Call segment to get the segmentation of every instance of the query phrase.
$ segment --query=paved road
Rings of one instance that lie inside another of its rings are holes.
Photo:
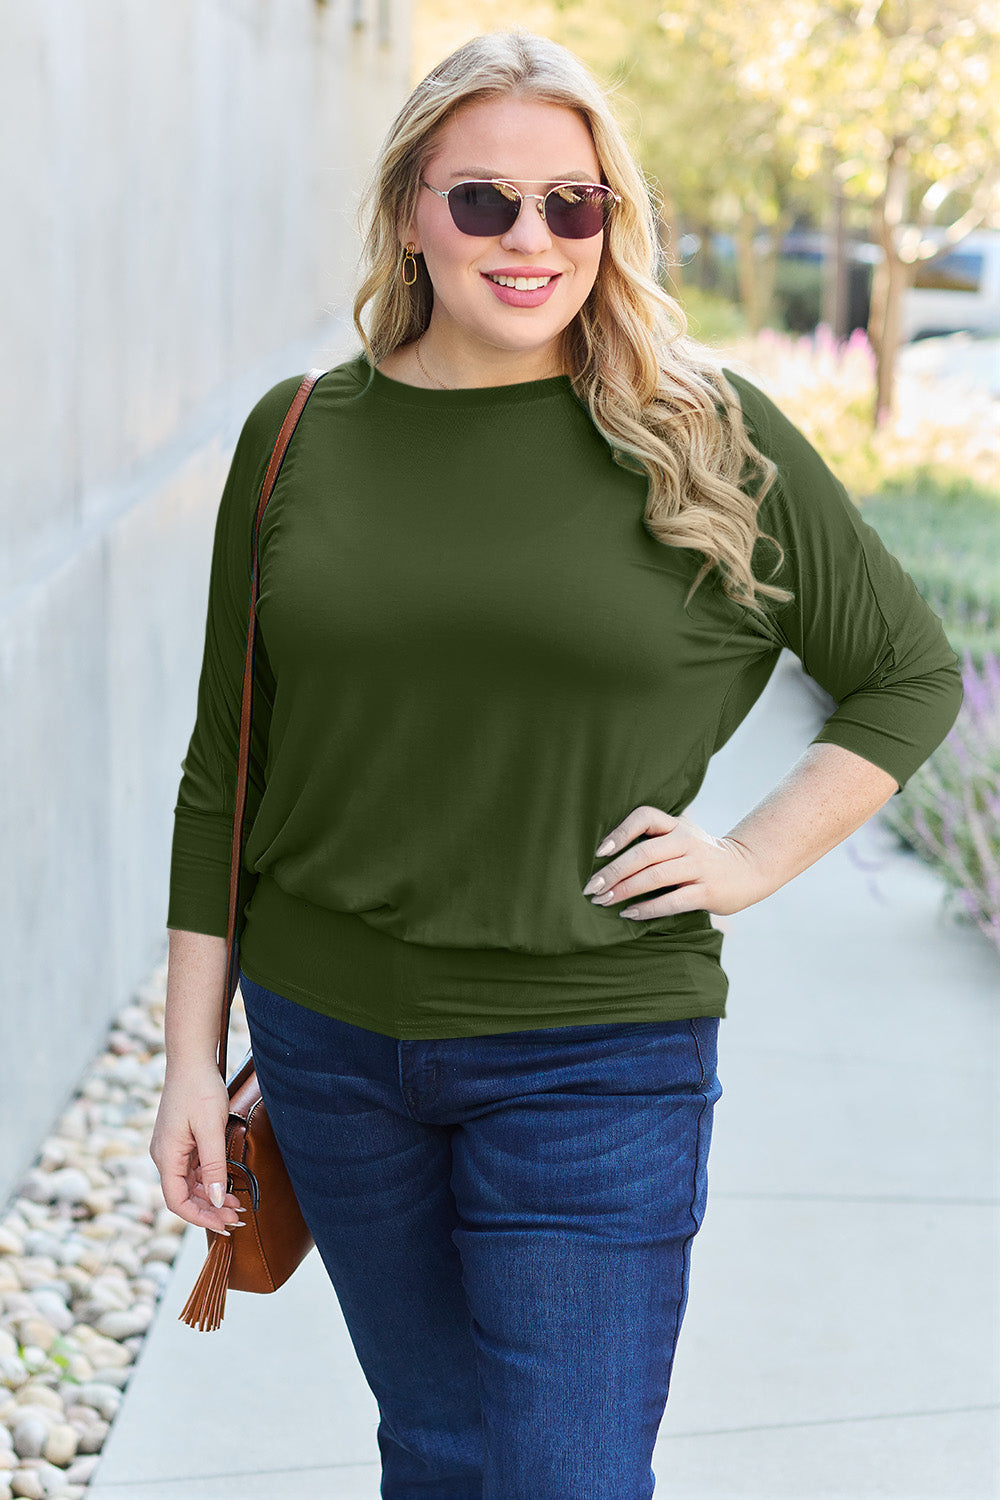
[[[998,1496],[996,1093],[1000,1023],[1000,966],[985,940],[944,920],[936,878],[868,827],[765,903],[728,920],[726,966],[732,981],[730,1013],[721,1031],[720,1072],[725,1092],[716,1114],[708,1217],[695,1245],[691,1297],[654,1461],[657,1500],[990,1500]],[[278,1294],[259,1298],[234,1294],[219,1334],[195,1334],[176,1319],[203,1258],[204,1238],[190,1232],[89,1493],[97,1500],[378,1500],[377,1412],[315,1253]],[[742,730],[718,757],[693,813],[712,830],[725,828],[780,776],[826,715],[817,693],[788,658]]]
[[[977,338],[963,332],[907,344],[900,349],[899,366],[902,373],[952,380],[964,383],[974,390],[984,391],[1000,399],[1000,338]]]

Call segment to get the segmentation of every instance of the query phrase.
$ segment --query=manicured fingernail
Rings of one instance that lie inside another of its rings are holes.
[[[599,875],[594,875],[588,882],[583,889],[583,894],[587,895],[602,890],[606,883],[605,879]]]
[[[629,908],[624,910],[619,913],[620,917],[633,918],[641,917],[642,914],[636,909]]]
[[[609,905],[615,898],[613,889],[601,895],[592,897],[592,904],[605,905]]]
[[[611,852],[614,847],[614,840],[609,837],[597,848],[596,853],[599,857]]]
[[[225,1194],[225,1189],[221,1183],[215,1182],[209,1186],[209,1194],[210,1200],[215,1207],[221,1208]]]

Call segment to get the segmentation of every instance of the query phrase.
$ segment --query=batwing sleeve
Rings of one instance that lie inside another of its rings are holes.
[[[267,464],[282,421],[301,378],[296,376],[273,386],[251,411],[240,432],[218,507],[210,567],[206,627],[193,730],[183,761],[175,808],[170,865],[167,927],[226,937],[228,924],[229,888],[243,680],[249,618],[254,520]],[[249,780],[244,827],[250,826],[264,790],[267,742],[274,685],[259,629],[256,642]],[[256,880],[246,867],[241,873],[240,900],[242,910]]]
[[[777,643],[791,650],[838,705],[812,742],[841,745],[891,774],[900,789],[945,737],[958,715],[963,696],[961,670],[941,623],[904,569],[861,515],[845,489],[807,439],[759,389],[727,370],[726,377],[739,395],[747,428],[756,444],[777,465],[777,478],[761,502],[758,525],[780,543],[785,557],[773,574],[774,548],[767,545],[755,575],[789,589],[794,597],[786,604],[768,605],[769,626]]]

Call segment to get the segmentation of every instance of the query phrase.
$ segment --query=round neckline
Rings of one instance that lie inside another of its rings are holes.
[[[514,405],[547,398],[573,389],[571,376],[565,374],[509,384],[477,387],[435,388],[412,385],[395,379],[370,366],[364,353],[360,353],[354,358],[362,385],[382,398],[415,407]]]

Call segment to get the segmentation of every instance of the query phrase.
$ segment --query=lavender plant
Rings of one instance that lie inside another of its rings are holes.
[[[968,653],[963,664],[964,700],[957,722],[941,746],[882,812],[883,819],[904,843],[933,864],[953,889],[955,905],[1000,949],[1000,657],[991,651],[977,664]]]

